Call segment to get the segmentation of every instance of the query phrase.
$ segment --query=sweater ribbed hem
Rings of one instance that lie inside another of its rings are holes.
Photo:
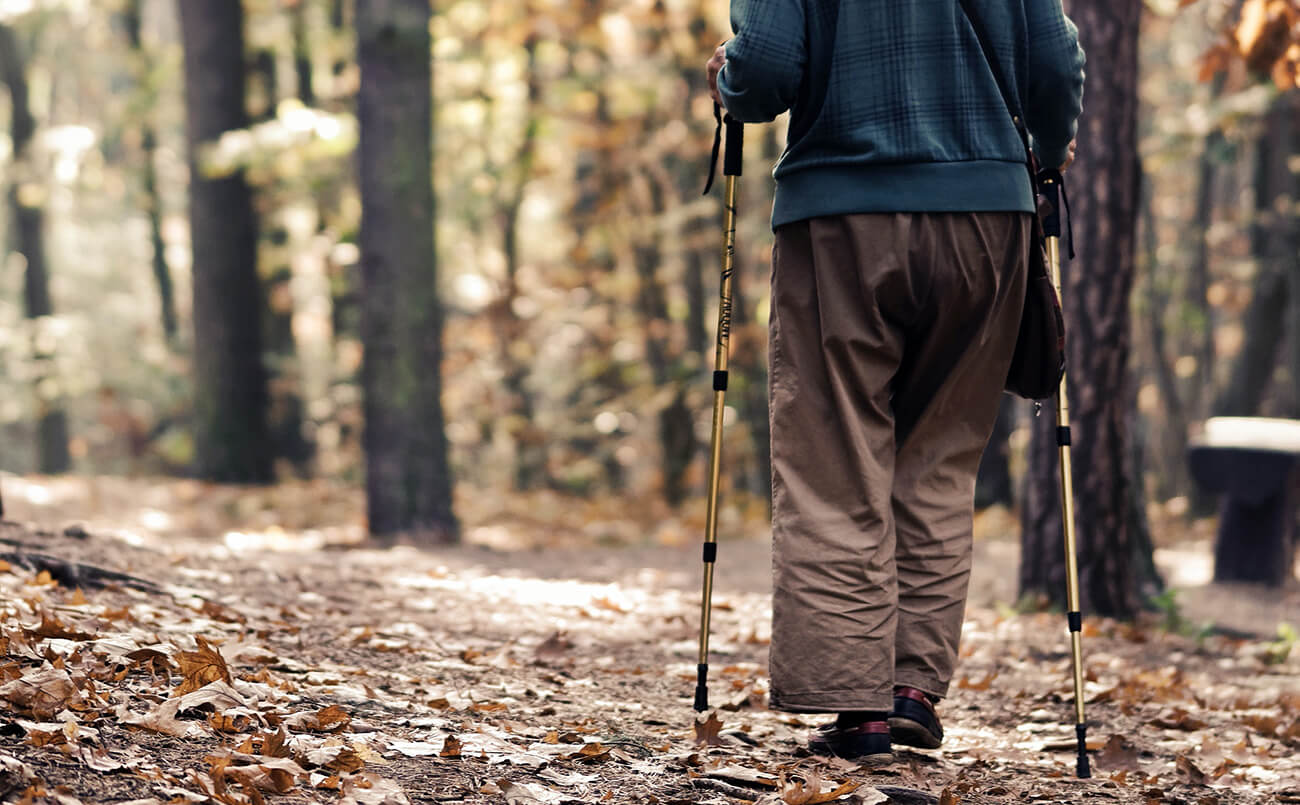
[[[1035,208],[1024,162],[982,160],[944,163],[812,166],[778,177],[772,219],[773,228],[796,221],[820,217],[859,213],[940,212],[1033,212]]]

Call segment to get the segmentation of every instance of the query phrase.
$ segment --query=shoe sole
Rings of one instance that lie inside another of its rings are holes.
[[[893,753],[880,753],[864,755],[853,757],[846,757],[827,751],[824,752],[810,749],[811,753],[819,757],[839,759],[857,763],[863,766],[872,766],[888,764],[896,758]]]
[[[920,723],[911,719],[902,717],[890,717],[888,720],[891,742],[919,748],[936,749],[941,745],[941,740]]]

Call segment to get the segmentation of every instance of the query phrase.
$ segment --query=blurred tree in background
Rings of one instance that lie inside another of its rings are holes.
[[[451,510],[451,482],[441,398],[443,317],[436,279],[433,228],[430,12],[427,0],[375,0],[358,5],[356,21],[361,86],[359,91],[362,300],[363,374],[367,500],[371,533],[381,537],[411,531],[434,543],[455,541],[458,527]]]
[[[26,58],[17,33],[8,25],[0,24],[0,79],[8,89],[10,104],[10,164],[7,212],[11,221],[11,245],[13,262],[22,267],[24,312],[34,327],[29,331],[33,390],[35,401],[37,470],[47,473],[66,472],[70,467],[67,418],[60,402],[59,379],[52,370],[51,337],[45,330],[53,312],[44,242],[45,192],[39,179],[39,165],[32,153],[36,122],[30,110]]]
[[[272,459],[267,429],[267,376],[262,356],[261,293],[257,269],[257,227],[250,190],[241,167],[223,169],[212,164],[207,153],[222,137],[246,128],[243,11],[240,3],[223,0],[194,0],[178,3],[183,41],[188,142],[190,235],[193,251],[194,470],[199,477],[212,481],[260,484],[272,480]]]

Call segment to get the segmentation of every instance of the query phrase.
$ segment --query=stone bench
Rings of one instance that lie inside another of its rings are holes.
[[[1219,417],[1206,420],[1204,431],[1190,442],[1188,457],[1191,476],[1204,490],[1221,496],[1220,519],[1215,539],[1215,582],[1249,582],[1280,586],[1292,578],[1296,535],[1296,508],[1300,498],[1300,420],[1247,417]]]

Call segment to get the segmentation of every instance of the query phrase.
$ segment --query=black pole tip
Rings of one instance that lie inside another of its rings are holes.
[[[1080,779],[1087,779],[1091,778],[1090,762],[1086,750],[1086,724],[1076,724],[1076,731],[1078,751],[1077,764],[1077,777]]]
[[[708,667],[707,663],[701,663],[697,665],[697,685],[695,691],[694,709],[698,712],[706,712],[709,708],[708,701],[707,678]]]

